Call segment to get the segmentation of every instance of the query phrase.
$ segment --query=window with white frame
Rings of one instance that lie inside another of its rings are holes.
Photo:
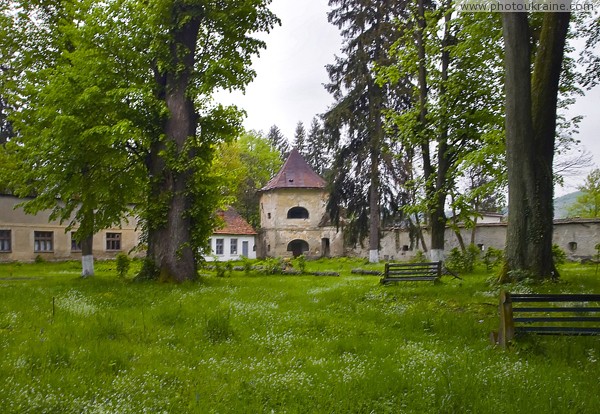
[[[218,239],[215,239],[215,254],[218,255],[223,255],[224,253],[224,239],[220,238],[216,238]]]
[[[34,252],[53,252],[53,231],[34,231]]]
[[[106,250],[111,251],[116,251],[121,250],[121,233],[106,233]]]
[[[11,230],[0,230],[0,252],[10,252],[11,250]]]
[[[232,238],[230,241],[230,254],[233,255],[237,255],[238,253],[238,239],[236,238]]]

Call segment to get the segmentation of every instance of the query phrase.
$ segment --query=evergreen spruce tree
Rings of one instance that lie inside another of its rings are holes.
[[[296,126],[294,138],[294,144],[295,148],[296,148],[304,158],[306,155],[306,132],[303,124],[300,120]]]
[[[346,207],[348,223],[346,230],[352,242],[362,241],[368,234],[369,240],[369,257],[372,262],[378,261],[379,239],[381,216],[386,206],[382,196],[385,192],[386,183],[381,172],[383,166],[382,159],[390,140],[383,127],[384,111],[394,105],[390,93],[391,85],[382,86],[376,82],[372,67],[387,64],[387,51],[400,35],[392,23],[403,14],[405,2],[400,0],[380,1],[330,0],[329,5],[334,8],[328,15],[329,21],[340,29],[344,42],[341,56],[337,56],[334,63],[327,66],[330,82],[325,88],[334,96],[335,103],[324,116],[327,132],[336,148],[336,153],[332,168],[332,190],[327,209],[334,221],[339,224],[342,207]]]
[[[311,126],[307,135],[304,158],[317,174],[323,177],[330,168],[330,156],[328,143],[324,131],[318,118],[314,117],[312,121]]]
[[[271,143],[271,145],[277,149],[280,153],[281,159],[285,160],[290,151],[289,143],[287,139],[276,125],[273,125],[269,130],[267,137]]]

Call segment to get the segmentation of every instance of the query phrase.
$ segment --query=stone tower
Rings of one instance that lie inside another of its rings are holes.
[[[298,256],[302,254],[309,257],[343,256],[343,240],[342,233],[329,223],[325,210],[328,198],[325,180],[316,174],[295,148],[289,155],[286,161],[278,173],[261,189],[260,206],[260,220],[261,224],[260,239],[260,256],[279,257]]]

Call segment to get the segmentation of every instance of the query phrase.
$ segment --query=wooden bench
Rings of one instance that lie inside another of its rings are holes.
[[[386,284],[391,282],[410,281],[437,281],[442,275],[442,261],[438,262],[416,263],[386,263],[385,266],[384,275],[380,282]]]
[[[503,290],[500,294],[499,312],[500,316],[500,324],[499,331],[492,333],[492,341],[505,348],[517,335],[526,334],[549,335],[600,335],[600,294],[512,294]]]

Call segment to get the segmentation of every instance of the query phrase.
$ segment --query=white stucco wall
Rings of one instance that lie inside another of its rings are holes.
[[[204,256],[207,261],[211,261],[215,260],[221,261],[238,260],[243,257],[243,250],[244,242],[248,243],[248,253],[247,258],[252,259],[256,258],[256,236],[238,235],[215,234],[210,237],[210,246],[211,250],[210,254],[205,254]],[[221,254],[217,254],[217,240],[223,240],[223,251]],[[232,252],[232,240],[236,240],[237,252]]]

